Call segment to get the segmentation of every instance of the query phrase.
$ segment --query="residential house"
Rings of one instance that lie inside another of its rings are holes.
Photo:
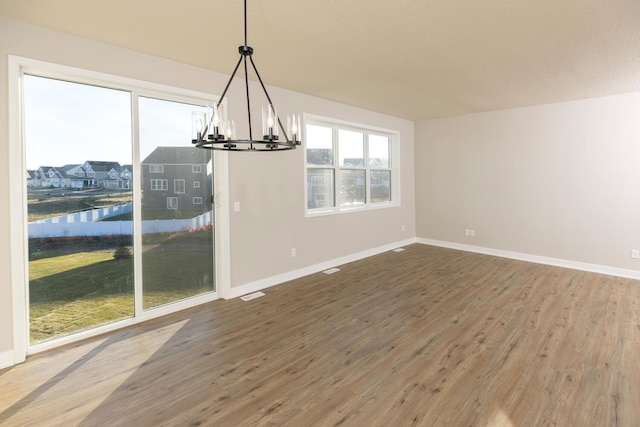
[[[39,186],[39,180],[37,179],[38,175],[36,170],[27,170],[26,172],[26,176],[27,186],[30,187],[35,187]]]
[[[30,187],[45,187],[79,189],[88,188],[123,189],[132,189],[132,173],[133,169],[132,165],[120,166],[119,162],[105,161],[87,161],[82,164],[68,164],[60,167],[42,166],[36,170],[27,171],[27,185]]]
[[[59,188],[64,185],[64,179],[63,174],[54,167],[50,166],[42,166],[37,169],[37,174],[40,179],[41,187],[48,187]]]
[[[76,189],[80,189],[84,188],[84,171],[82,165],[76,164],[69,164],[58,168],[62,175],[63,179],[63,187],[68,188]]]
[[[121,182],[120,177],[121,167],[118,162],[106,161],[86,161],[82,167],[84,169],[86,178],[85,179],[86,187],[96,187],[108,189],[119,189]]]
[[[118,189],[132,189],[132,181],[133,165],[123,165],[120,170],[119,176],[119,180]]]
[[[212,192],[210,170],[209,166],[211,155],[207,150],[198,150],[188,146],[181,147],[158,147],[141,162],[141,177],[143,193],[142,204],[143,208],[149,209],[194,211],[202,213],[211,209],[211,196]]]

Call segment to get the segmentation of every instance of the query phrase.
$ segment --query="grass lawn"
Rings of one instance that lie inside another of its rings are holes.
[[[133,258],[113,260],[113,250],[95,250],[87,243],[79,244],[75,253],[55,254],[29,261],[30,326],[31,342],[34,343],[134,316]],[[162,305],[213,290],[213,271],[211,250],[207,245],[208,239],[204,233],[180,233],[156,241],[143,254],[143,305],[145,309]]]
[[[30,281],[29,285],[30,303],[30,325],[31,341],[36,342],[133,316],[134,311],[133,298],[133,259],[117,260],[112,259],[112,251],[96,251],[75,253],[31,261],[29,265]]]
[[[86,191],[80,193],[67,189],[28,189],[28,221],[30,222],[42,219],[64,215],[94,208],[124,204],[132,201],[132,190],[108,190],[102,189],[98,190]]]

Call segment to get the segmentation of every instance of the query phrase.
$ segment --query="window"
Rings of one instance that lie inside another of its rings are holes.
[[[200,188],[200,181],[194,181],[193,184],[193,188]]]
[[[193,197],[192,202],[195,205],[199,205],[203,204],[203,198],[201,197]]]
[[[150,164],[149,167],[149,172],[152,173],[163,173],[164,171],[164,165],[160,164]]]
[[[156,191],[164,191],[168,190],[168,180],[166,179],[152,179],[150,180],[151,184],[151,190]]]
[[[177,194],[184,194],[185,192],[185,180],[183,179],[175,179],[174,182],[174,193]]]
[[[202,165],[192,165],[192,173],[202,173],[203,167],[202,169]]]
[[[167,209],[170,210],[177,210],[178,208],[178,198],[176,197],[167,197]]]
[[[307,119],[305,139],[307,198],[307,214],[322,214],[390,206],[399,204],[398,190],[399,186],[397,159],[397,134],[351,125],[345,125],[325,120]]]

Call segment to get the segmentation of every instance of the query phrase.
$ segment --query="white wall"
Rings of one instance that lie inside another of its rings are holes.
[[[230,224],[231,252],[231,287],[248,287],[255,282],[401,241],[415,236],[415,219],[413,157],[413,122],[399,119],[276,88],[270,88],[270,94],[281,114],[296,112],[314,114],[392,130],[400,131],[402,178],[402,203],[400,207],[366,212],[304,219],[304,170],[302,150],[279,153],[229,153],[230,202],[241,202],[241,212],[231,214]],[[201,69],[0,17],[0,130],[0,199],[0,330],[0,365],[13,350],[12,325],[10,245],[8,241],[9,229],[9,186],[8,60],[9,54],[187,89],[210,93],[220,93],[228,76]],[[235,117],[244,117],[241,85],[234,84],[230,90],[229,113]],[[297,257],[290,258],[291,247],[297,247]],[[254,117],[260,117],[259,111],[254,111]]]
[[[640,92],[616,96],[432,120],[416,124],[416,171],[417,237],[564,260],[639,272],[640,261],[630,257],[631,249],[640,249]],[[475,228],[476,238],[464,236],[464,228]]]

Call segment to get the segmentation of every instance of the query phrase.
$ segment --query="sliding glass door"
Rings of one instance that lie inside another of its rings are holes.
[[[131,250],[133,234],[130,221],[125,227],[116,219],[132,214],[132,191],[124,174],[132,172],[131,96],[130,92],[27,75],[24,79],[24,109],[26,142],[29,279],[29,326],[31,344],[134,316],[134,266]]]
[[[211,151],[198,149],[184,144],[185,136],[190,129],[189,117],[194,109],[192,105],[145,97],[139,97],[140,125],[141,175],[140,179],[142,218],[142,248],[143,308],[148,309],[214,290],[214,257],[212,189],[212,160]]]
[[[215,289],[213,182],[213,165],[211,151],[193,148],[189,141],[192,111],[205,111],[203,106],[146,96],[135,90],[114,88],[25,74],[23,80],[24,135],[28,224],[28,288],[29,342],[33,345],[129,318],[141,317],[155,308],[213,293]]]

